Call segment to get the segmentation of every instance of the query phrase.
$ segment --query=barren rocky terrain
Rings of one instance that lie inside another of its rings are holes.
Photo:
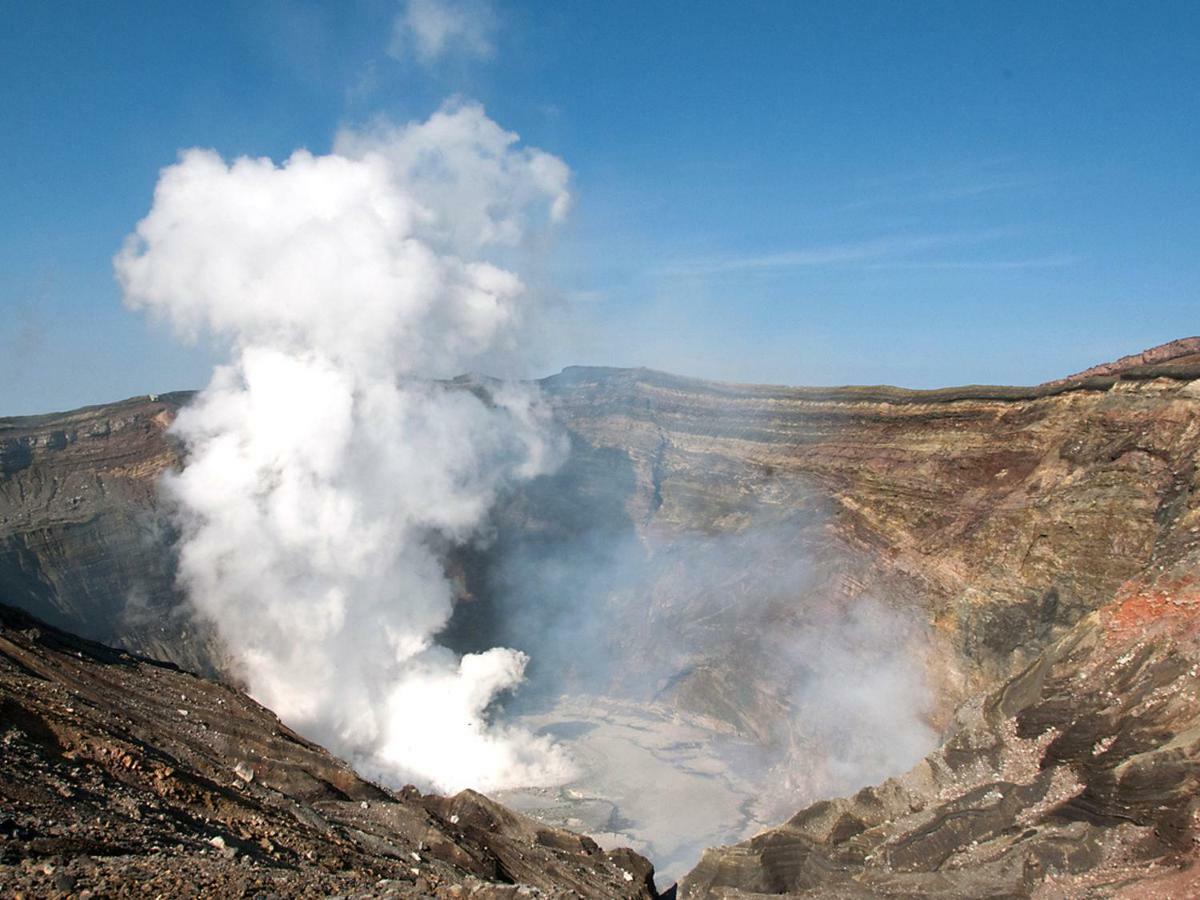
[[[795,760],[827,760],[838,731],[813,735],[813,673],[795,651],[814,630],[867,609],[897,657],[916,661],[928,691],[921,719],[945,743],[909,774],[843,800],[820,802],[745,844],[710,851],[680,888],[691,897],[801,891],[816,896],[1097,896],[1194,894],[1197,658],[1194,578],[1200,537],[1196,460],[1200,442],[1200,340],[1192,337],[1031,389],[973,386],[928,392],[883,387],[793,388],[709,383],[643,370],[569,369],[541,385],[572,442],[564,468],[503,499],[490,541],[447,559],[462,596],[446,639],[459,648],[532,640],[511,585],[549,560],[579,560],[560,577],[613,572],[573,591],[585,601],[538,609],[544,634],[566,650],[532,670],[527,716],[543,715],[554,694],[589,690],[646,703]],[[36,418],[0,420],[0,596],[57,626],[201,673],[231,676],[210,630],[192,619],[172,583],[171,531],[154,484],[181,456],[166,430],[187,395],[177,393]],[[809,772],[790,809],[877,780],[869,758],[851,774]],[[862,662],[889,675],[895,658],[879,654]],[[565,596],[551,577],[536,598]]]
[[[415,895],[505,897],[567,894],[600,897],[655,897],[652,867],[628,849],[606,854],[590,839],[538,824],[469,791],[449,798],[389,791],[358,777],[349,767],[297,735],[239,691],[166,665],[70,636],[0,604],[0,892],[7,896],[372,896]]]
[[[867,388],[803,389],[710,384],[644,371],[569,370],[545,384],[571,430],[598,455],[607,451],[627,466],[630,489],[625,504],[637,529],[652,537],[698,530],[747,534],[783,523],[788,547],[806,563],[805,597],[879,597],[895,608],[916,609],[931,627],[933,676],[950,701],[942,709],[1020,669],[1080,619],[1108,601],[1120,585],[1197,542],[1195,459],[1200,440],[1197,340],[1191,339],[1052,385],[1029,389],[974,387],[932,391]],[[716,664],[690,677],[706,684],[679,684],[681,694],[698,700],[734,690],[724,680],[738,676]],[[697,609],[688,598],[674,598],[672,629],[697,630]],[[698,627],[728,636],[735,608],[727,618],[705,619]]]
[[[963,708],[945,744],[907,774],[849,797],[815,804],[781,825],[734,846],[710,850],[680,886],[680,897],[729,897],[779,893],[815,897],[1190,897],[1200,894],[1200,599],[1196,586],[1197,557],[1191,554],[1154,579],[1127,583],[1112,602],[1087,616],[1015,678]]]

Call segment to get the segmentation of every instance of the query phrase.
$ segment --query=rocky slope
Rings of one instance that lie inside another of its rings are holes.
[[[741,845],[710,850],[680,885],[681,898],[730,897],[770,894],[817,897],[1188,897],[1200,895],[1200,574],[1200,558],[1193,552],[1153,579],[1126,584],[1112,602],[1085,617],[1017,677],[961,711],[957,729],[942,746],[908,774],[848,798],[819,803]]]
[[[1188,842],[1145,837],[1164,827],[1144,803],[1126,834],[1119,829],[1124,774],[1134,760],[1179,760],[1176,776],[1191,771],[1187,707],[1138,711],[1122,704],[1174,684],[1195,694],[1195,683],[1169,666],[1191,658],[1185,633],[1154,625],[1130,633],[1110,631],[1113,595],[1152,596],[1168,573],[1188,578],[1200,538],[1196,461],[1200,440],[1200,340],[1192,337],[1034,388],[972,386],[930,392],[875,387],[814,389],[715,384],[643,370],[569,369],[541,384],[571,438],[572,455],[561,471],[506,498],[497,511],[492,544],[458,551],[447,561],[463,600],[445,639],[463,649],[500,643],[536,650],[532,677],[552,692],[588,686],[677,708],[802,761],[827,758],[838,731],[814,738],[806,697],[823,684],[811,666],[812,634],[865,608],[885,611],[851,655],[881,642],[900,658],[920,659],[932,690],[925,721],[956,736],[905,780],[844,802],[833,821],[821,806],[756,844],[710,856],[687,883],[694,895],[728,892],[985,890],[1007,895],[1052,888],[1043,873],[1095,869],[1113,891],[1125,876],[1119,866],[1149,859],[1175,866]],[[221,671],[220,650],[202,623],[192,622],[171,583],[170,528],[153,485],[181,459],[165,430],[186,395],[168,395],[32,419],[0,420],[0,591],[14,603],[67,628],[197,670]],[[1056,737],[1091,728],[1075,708],[1103,714],[1102,765]],[[870,767],[847,779],[812,776],[794,795],[809,799],[866,783]],[[1058,808],[1094,786],[1098,821]],[[1075,669],[1123,679],[1111,698],[1091,682],[1071,682]],[[1156,786],[1144,795],[1183,822],[1182,798]],[[988,701],[952,719],[962,700],[987,694]],[[855,657],[888,675],[886,655]]]
[[[653,869],[631,851],[602,852],[591,840],[527,820],[470,791],[451,798],[424,796],[409,788],[396,794],[359,778],[349,767],[287,729],[272,714],[236,690],[168,666],[67,635],[0,604],[0,892],[7,896],[330,896],[517,896],[654,897]]]

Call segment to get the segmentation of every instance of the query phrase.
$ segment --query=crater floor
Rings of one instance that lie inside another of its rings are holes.
[[[579,778],[561,787],[517,789],[494,795],[501,803],[544,823],[586,833],[606,849],[628,845],[654,861],[660,886],[673,882],[694,866],[705,848],[744,839],[772,824],[759,809],[764,771],[762,753],[756,745],[733,736],[698,717],[688,717],[663,707],[601,697],[567,696],[544,711],[519,717],[519,724],[562,741],[579,766]]]

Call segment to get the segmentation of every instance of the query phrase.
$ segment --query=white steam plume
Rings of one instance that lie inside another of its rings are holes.
[[[559,748],[526,732],[490,723],[486,712],[496,696],[520,683],[527,658],[514,650],[496,649],[459,658],[434,642],[452,612],[452,591],[439,562],[438,549],[473,536],[503,485],[554,469],[565,449],[534,394],[511,386],[495,388],[487,398],[430,379],[460,372],[492,353],[518,350],[522,322],[536,305],[517,274],[496,264],[496,257],[561,219],[568,209],[568,167],[551,155],[524,147],[474,105],[448,105],[423,123],[342,133],[329,156],[299,150],[281,164],[246,157],[227,163],[213,151],[192,149],[161,173],[151,210],[114,260],[127,305],[167,318],[185,338],[209,333],[228,343],[231,357],[173,427],[188,447],[186,467],[165,485],[178,503],[182,532],[180,578],[194,604],[216,627],[241,664],[251,692],[292,726],[331,745],[376,776],[395,782],[412,780],[446,790],[551,783],[569,776],[570,764]]]

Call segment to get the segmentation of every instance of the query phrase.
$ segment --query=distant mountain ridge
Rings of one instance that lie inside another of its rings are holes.
[[[1067,380],[1109,375],[1129,375],[1150,366],[1170,365],[1179,367],[1190,366],[1200,366],[1200,337],[1194,336],[1174,340],[1134,354],[1127,355],[1109,363],[1099,364],[1067,378]]]

